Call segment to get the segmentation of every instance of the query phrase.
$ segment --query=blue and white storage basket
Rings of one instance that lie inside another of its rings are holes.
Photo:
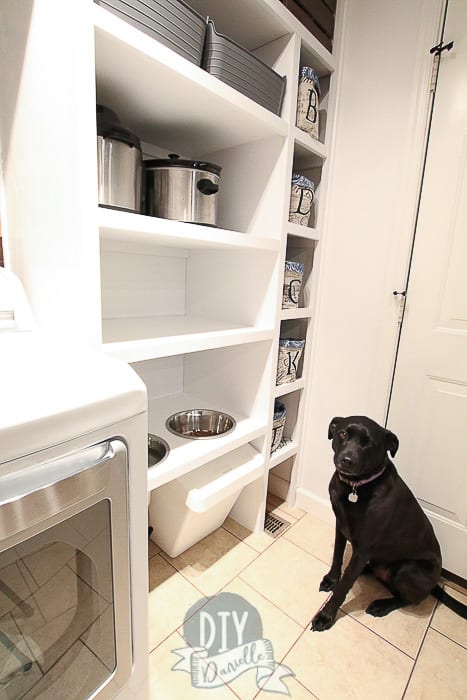
[[[293,173],[292,178],[290,204],[289,213],[289,221],[301,225],[308,226],[314,199],[315,187],[314,182],[310,180],[306,177],[297,173]]]
[[[283,403],[276,399],[274,405],[273,426],[272,431],[271,454],[277,450],[281,444],[286,418],[286,408]]]
[[[305,340],[301,340],[280,338],[279,343],[278,359],[276,379],[276,385],[293,382],[296,381],[299,361],[305,345]]]
[[[304,66],[300,68],[299,79],[297,107],[296,126],[309,134],[313,139],[319,139],[319,101],[321,92],[318,75],[315,70],[310,67]]]
[[[283,286],[282,309],[292,308],[297,308],[299,304],[300,293],[304,271],[304,264],[299,262],[285,260],[284,281]]]

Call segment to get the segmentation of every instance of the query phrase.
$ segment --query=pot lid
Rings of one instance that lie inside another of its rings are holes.
[[[122,126],[118,117],[114,111],[102,105],[98,104],[96,106],[97,130],[97,134],[104,138],[116,140],[141,150],[140,139],[134,134],[123,126]]]
[[[183,159],[176,154],[169,154],[167,159],[153,159],[144,161],[144,165],[146,169],[153,169],[173,167],[186,168],[195,170],[206,171],[219,175],[222,169],[221,166],[206,161]]]

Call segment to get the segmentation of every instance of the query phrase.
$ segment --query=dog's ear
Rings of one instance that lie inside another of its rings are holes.
[[[329,425],[328,432],[328,438],[330,441],[333,437],[335,432],[336,424],[343,419],[340,417],[334,417],[331,421]]]
[[[386,447],[389,452],[393,458],[397,452],[399,446],[399,442],[398,438],[395,434],[388,430],[386,430]]]

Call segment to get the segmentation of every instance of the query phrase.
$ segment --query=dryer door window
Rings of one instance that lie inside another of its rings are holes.
[[[0,697],[46,697],[52,699],[75,698],[87,698],[109,678],[116,666],[115,626],[114,622],[110,517],[110,501],[105,499],[71,517],[0,554]]]
[[[129,559],[127,451],[125,444],[116,439],[48,461],[41,460],[25,469],[23,464],[10,464],[8,473],[0,474],[0,700],[43,698],[47,700],[86,700],[91,697],[106,700],[115,696],[131,675],[132,657]]]

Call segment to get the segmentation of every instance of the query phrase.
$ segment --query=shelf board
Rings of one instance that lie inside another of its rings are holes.
[[[239,447],[265,434],[267,426],[256,419],[243,416],[230,410],[228,406],[217,406],[207,402],[202,398],[183,393],[178,393],[149,401],[148,410],[148,431],[164,439],[169,444],[170,450],[169,454],[163,462],[148,469],[148,491],[183,475],[190,471]],[[236,427],[231,433],[223,437],[199,440],[181,438],[169,432],[165,426],[166,419],[174,413],[183,410],[207,407],[212,409],[225,411],[236,420]]]
[[[287,234],[307,239],[311,241],[318,241],[320,238],[320,234],[318,229],[313,227],[303,226],[302,225],[290,222],[287,222],[286,226]]]
[[[282,320],[289,320],[305,318],[310,318],[312,315],[312,309],[309,307],[303,307],[300,308],[281,309],[281,313],[280,318]]]
[[[325,144],[313,138],[308,134],[297,127],[294,127],[293,132],[295,147],[295,156],[301,159],[311,156],[315,156],[321,160],[325,160],[327,156],[327,148]]]
[[[285,445],[285,446],[278,449],[270,456],[268,467],[269,470],[277,466],[287,459],[297,454],[299,447],[298,441],[292,440]]]
[[[228,248],[247,249],[255,249],[271,251],[278,251],[280,246],[280,239],[265,238],[209,226],[187,223],[121,211],[98,207],[98,220],[101,242],[109,249],[115,244],[129,252],[149,252],[157,245],[189,249],[224,249]]]
[[[287,122],[150,37],[98,5],[94,4],[94,14],[97,100],[115,111],[124,125],[138,135],[140,139],[179,153],[189,153],[191,158],[201,158],[212,152],[257,140],[277,136],[287,137],[288,129]]]
[[[197,317],[181,316],[166,316],[112,319],[103,319],[103,351],[127,362],[134,362],[205,350],[261,341],[270,341],[273,337],[273,329],[244,326]]]
[[[305,386],[305,378],[301,378],[293,382],[283,384],[279,385],[276,385],[274,392],[274,396],[277,397],[283,396],[287,394],[291,393],[295,391],[302,390]]]

